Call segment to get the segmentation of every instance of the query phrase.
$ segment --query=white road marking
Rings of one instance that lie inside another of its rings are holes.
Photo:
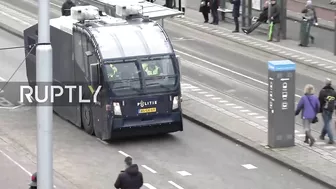
[[[228,103],[230,104],[224,104],[227,106],[232,106],[236,104]]]
[[[109,144],[105,141],[101,140],[102,139],[97,138],[98,141],[106,145],[107,145]]]
[[[237,106],[232,108],[236,109],[240,109],[244,107],[241,106]]]
[[[297,55],[293,55],[290,57],[295,58],[300,57]]]
[[[248,115],[257,115],[259,114],[255,113],[251,112],[253,113],[248,113]]]
[[[214,97],[214,98],[211,99],[213,100],[217,100],[222,99],[218,97]]]
[[[262,121],[267,122],[269,121],[266,119]]]
[[[209,94],[204,96],[209,97],[215,96],[211,94]]]
[[[218,102],[222,103],[227,103],[229,101],[224,100],[222,100]]]
[[[30,172],[17,162],[4,152],[1,150],[0,151],[1,155],[2,154],[9,160],[16,165],[22,170],[30,176],[33,174]]]
[[[299,133],[299,131],[297,130],[293,131],[296,133]]]
[[[183,52],[179,50],[175,49],[175,51],[186,56],[190,57],[205,63],[209,64],[213,66],[229,72],[240,76],[255,82],[268,86],[268,83],[264,82],[259,80],[243,74],[227,68],[216,64],[203,59],[187,53]],[[295,94],[295,96],[300,98],[302,96]]]
[[[148,183],[144,183],[143,185],[149,189],[157,189],[155,187]]]
[[[325,68],[329,69],[333,67],[334,66],[326,66]]]
[[[318,64],[320,62],[315,61],[313,62],[311,63],[313,64]]]
[[[257,167],[251,164],[243,164],[242,166],[245,168],[250,170],[251,169],[257,169]]]
[[[327,64],[318,64],[318,66],[325,66]]]
[[[297,59],[302,60],[306,58],[300,57]]]
[[[303,134],[297,134],[298,137],[305,137],[307,135]]]
[[[257,116],[254,118],[260,119],[265,118],[265,116]]]
[[[202,89],[196,88],[195,89],[191,89],[191,91],[200,91]]]
[[[118,152],[126,157],[132,157],[126,153],[122,151],[118,151]]]
[[[2,81],[6,81],[4,78],[0,77],[1,82]]]
[[[188,176],[192,175],[192,174],[186,171],[178,171],[176,172],[183,176]]]
[[[323,148],[328,149],[336,149],[336,147],[334,146],[326,146]]]
[[[209,92],[203,91],[201,91],[197,93],[201,94],[207,94]]]
[[[324,142],[318,141],[314,143],[317,145],[323,145],[327,143]]]
[[[240,112],[250,112],[250,110],[249,110],[243,109],[245,110],[240,110]]]
[[[155,174],[158,173],[156,171],[149,167],[145,165],[142,165],[142,167]]]
[[[185,189],[172,181],[169,181],[167,182],[179,189]]]

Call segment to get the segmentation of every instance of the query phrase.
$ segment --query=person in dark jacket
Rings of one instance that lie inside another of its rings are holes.
[[[143,176],[141,172],[139,171],[138,166],[137,164],[133,164],[132,162],[132,158],[130,157],[126,157],[125,160],[126,167],[125,171],[121,171],[121,173],[119,174],[117,179],[114,184],[115,188],[120,189],[139,189],[142,187],[143,183]]]
[[[280,12],[280,8],[277,4],[277,1],[275,0],[271,0],[272,5],[271,10],[271,14],[269,18],[273,24],[273,25],[270,29],[270,33],[268,41],[273,41],[273,36],[275,35],[277,39],[275,40],[278,42],[280,42]]]
[[[303,113],[301,114],[303,129],[304,127],[306,137],[304,142],[310,144],[311,147],[315,143],[315,139],[314,138],[311,134],[311,124],[315,122],[313,121],[316,120],[316,116],[320,109],[320,104],[317,96],[314,95],[314,87],[309,84],[305,86],[304,90],[304,94],[301,98],[297,106],[295,113],[295,115],[299,115],[300,111],[301,112]]]
[[[61,10],[62,12],[62,16],[70,16],[71,14],[71,8],[75,6],[75,4],[70,0],[66,0],[63,4]]]
[[[29,184],[30,188],[28,189],[37,189],[37,173],[35,172],[31,177],[31,183]]]
[[[263,8],[263,10],[260,14],[258,18],[255,23],[254,23],[249,27],[243,27],[242,30],[245,34],[249,34],[250,33],[260,26],[262,23],[266,23],[268,18],[268,1],[265,1]]]
[[[307,30],[310,31],[311,26],[316,25],[318,25],[318,21],[315,9],[313,5],[312,6],[312,1],[308,0],[305,7],[305,8],[300,12],[304,14],[303,18],[308,20],[309,25]],[[315,40],[314,36],[312,36],[310,32],[309,32],[310,36],[311,42],[313,45]],[[300,44],[298,45],[302,46],[304,45]]]
[[[328,134],[329,142],[327,143],[332,144],[334,143],[332,129],[331,131],[330,124],[330,123],[332,119],[332,115],[335,109],[336,95],[336,93],[334,89],[331,85],[331,79],[327,78],[326,80],[326,84],[321,90],[319,94],[319,99],[321,106],[320,111],[322,114],[322,116],[324,123],[323,129],[322,129],[320,137],[321,140],[324,140],[326,134]]]
[[[218,11],[219,5],[219,0],[210,0],[210,5],[211,13],[213,18],[213,22],[212,20],[211,24],[218,25],[219,21]]]
[[[200,8],[199,9],[199,13],[200,11],[203,15],[204,19],[204,23],[208,23],[209,19],[210,7],[210,0],[201,0]]]
[[[240,15],[240,9],[241,1],[239,0],[230,0],[230,3],[233,4],[232,17],[233,15],[235,26],[235,30],[231,31],[234,33],[240,32],[239,31],[239,21],[238,19]]]

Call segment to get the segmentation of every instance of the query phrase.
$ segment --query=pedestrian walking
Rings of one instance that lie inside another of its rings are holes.
[[[230,0],[230,3],[233,4],[232,17],[233,15],[235,26],[235,30],[232,31],[232,33],[236,33],[239,32],[239,21],[238,19],[240,15],[240,9],[241,1],[239,0]]]
[[[138,166],[137,164],[133,164],[132,162],[132,158],[130,157],[126,157],[124,162],[126,167],[125,171],[121,171],[121,172],[116,180],[114,185],[116,189],[139,189],[142,187],[143,183],[143,176],[141,172],[139,171]]]
[[[310,33],[311,26],[316,25],[318,25],[318,20],[316,14],[315,8],[313,7],[312,2],[311,0],[308,0],[305,7],[301,12],[304,14],[303,19],[307,20],[308,24],[306,31],[310,32],[309,33],[309,38],[311,39],[311,43],[314,44],[315,39]],[[298,45],[303,46],[307,46],[301,43]]]
[[[62,12],[62,16],[70,16],[71,14],[71,8],[75,6],[77,6],[70,0],[66,0],[63,4],[61,10]]]
[[[297,115],[301,112],[302,123],[305,131],[305,143],[309,143],[311,147],[315,143],[315,139],[314,138],[311,134],[311,126],[312,122],[313,124],[318,122],[318,118],[316,116],[320,109],[320,105],[318,97],[314,95],[314,87],[309,84],[305,86],[304,90],[304,94],[301,98],[297,106],[295,113],[295,115]]]
[[[211,13],[213,18],[213,22],[212,20],[211,24],[218,25],[219,21],[218,12],[219,4],[219,0],[210,0],[210,5]]]
[[[276,41],[279,42],[280,42],[280,8],[277,4],[277,1],[275,0],[271,0],[271,15],[268,15],[268,19],[270,19],[271,23],[270,22],[269,33],[269,37],[268,41],[270,42],[273,41],[273,37],[275,34],[276,38]]]
[[[328,144],[332,144],[334,143],[332,130],[330,124],[332,119],[332,115],[335,109],[336,95],[336,93],[332,85],[331,79],[327,78],[326,81],[325,85],[321,90],[319,94],[319,101],[321,105],[320,111],[322,114],[323,122],[324,122],[322,131],[321,132],[320,139],[323,140],[325,139],[325,135],[328,135],[329,140]]]
[[[204,18],[204,23],[208,23],[209,19],[210,7],[210,0],[201,0],[199,11],[200,12],[201,12]]]

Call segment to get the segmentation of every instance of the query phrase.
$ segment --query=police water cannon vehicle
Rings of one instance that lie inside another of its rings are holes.
[[[64,119],[83,129],[90,135],[94,135],[103,140],[109,140],[140,135],[164,134],[183,130],[181,102],[180,68],[179,61],[167,34],[158,23],[141,14],[140,8],[136,5],[116,6],[117,17],[110,16],[96,7],[89,5],[72,7],[70,16],[63,16],[50,20],[51,43],[53,50],[53,83],[62,86],[71,85],[82,86],[82,91],[77,88],[71,90],[73,96],[79,95],[83,99],[91,99],[90,103],[83,103],[79,101],[74,101],[69,105],[67,95],[56,98],[54,104],[54,112]],[[24,32],[24,40],[25,46],[27,79],[33,88],[36,84],[36,50],[32,49],[38,40],[38,28],[37,24],[27,28]],[[93,101],[95,96],[97,100]]]

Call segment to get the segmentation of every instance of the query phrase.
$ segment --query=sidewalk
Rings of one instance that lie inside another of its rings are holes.
[[[254,151],[288,167],[289,169],[294,170],[316,181],[326,184],[331,188],[336,188],[336,176],[335,172],[336,160],[336,147],[332,145],[327,145],[325,142],[317,141],[313,147],[309,147],[307,144],[303,143],[304,137],[302,127],[296,125],[296,146],[290,148],[272,149],[267,146],[267,122],[261,119],[255,120],[259,117],[264,117],[268,114],[264,112],[265,116],[256,116],[252,109],[246,105],[243,107],[238,103],[223,94],[219,94],[213,91],[208,91],[208,97],[211,93],[211,98],[206,98],[203,90],[194,85],[183,83],[183,111],[185,118],[195,122],[229,139]],[[247,114],[257,117],[253,120],[246,118]],[[314,137],[318,138],[318,133],[313,132]],[[233,107],[241,107],[240,109]],[[248,111],[248,109],[253,111]]]
[[[233,25],[228,23],[222,22],[217,26],[209,24],[204,24],[202,16],[198,11],[189,10],[184,18],[174,18],[170,20],[168,19],[165,21],[172,21],[175,23],[179,23],[182,27],[184,26],[188,27],[211,34],[215,35],[219,37],[261,50],[293,61],[311,67],[328,72],[332,74],[336,71],[336,56],[333,55],[333,53],[314,47],[299,47],[297,41],[289,40],[283,40],[279,43],[273,42],[266,42],[267,37],[258,35],[246,35],[242,33],[238,33],[234,34],[232,32]]]

